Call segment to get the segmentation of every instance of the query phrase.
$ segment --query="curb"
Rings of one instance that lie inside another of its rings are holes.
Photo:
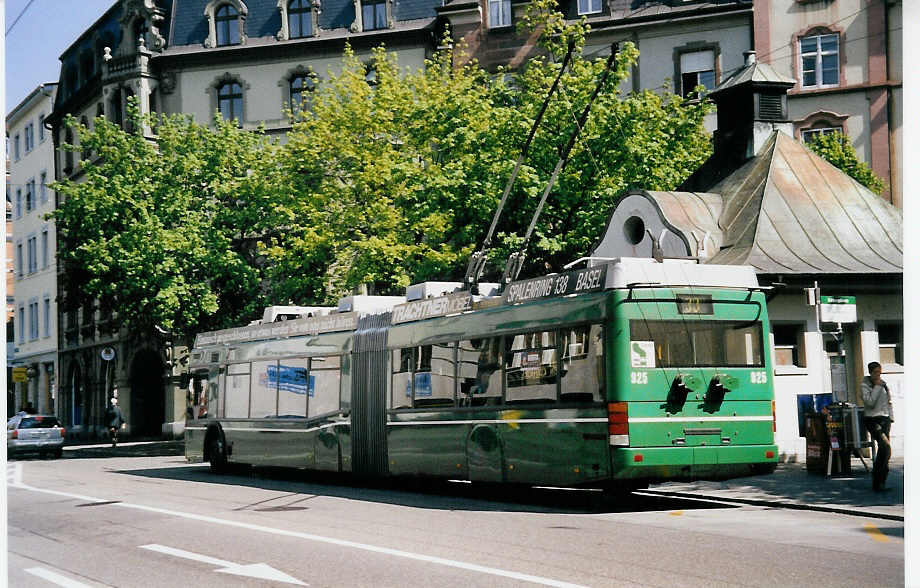
[[[799,510],[807,510],[872,518],[876,518],[904,522],[904,516],[892,514],[857,510],[836,506],[827,506],[797,503],[778,500],[750,499],[686,492],[679,492],[656,490],[644,490],[640,492],[657,495],[677,498],[698,499],[703,499],[724,502],[776,508],[783,508]]]

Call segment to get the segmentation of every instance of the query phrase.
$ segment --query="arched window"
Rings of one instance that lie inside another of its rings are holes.
[[[288,4],[289,39],[309,37],[313,35],[313,31],[312,0],[291,0]]]
[[[217,46],[240,45],[239,15],[236,9],[229,4],[224,4],[218,8],[215,14],[215,22],[216,42]]]
[[[242,120],[242,89],[239,83],[233,82],[228,82],[218,86],[217,98],[218,110],[225,120]]]
[[[294,113],[300,112],[301,107],[309,107],[309,102],[311,98],[311,94],[315,88],[315,80],[311,74],[304,74],[302,75],[294,75],[290,80],[290,96],[291,108]]]

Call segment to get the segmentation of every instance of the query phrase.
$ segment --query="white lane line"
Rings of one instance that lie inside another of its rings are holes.
[[[32,567],[24,570],[25,572],[46,580],[54,584],[68,588],[92,588],[88,585],[74,580],[41,567]]]
[[[317,535],[222,519],[214,517],[123,502],[111,503],[111,506],[128,508],[227,526],[290,537],[356,549],[418,561],[519,580],[559,588],[587,588],[582,585],[470,563],[356,542]],[[111,502],[108,500],[18,484],[13,487],[29,491],[74,498],[84,501],[97,502]]]
[[[22,464],[17,462],[15,463],[7,463],[7,485],[18,485],[22,483]]]

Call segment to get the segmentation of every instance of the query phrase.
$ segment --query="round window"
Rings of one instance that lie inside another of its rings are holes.
[[[624,232],[626,240],[632,245],[638,245],[644,238],[646,231],[644,222],[641,217],[636,216],[632,216],[625,221],[624,226]]]

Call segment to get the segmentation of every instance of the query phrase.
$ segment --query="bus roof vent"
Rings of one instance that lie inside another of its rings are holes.
[[[331,307],[280,306],[270,306],[265,308],[261,322],[263,324],[302,318],[309,318],[319,316],[324,316],[332,313],[335,309]]]
[[[406,293],[406,300],[411,301],[442,296],[448,294],[461,290],[463,285],[462,282],[425,282],[408,286]]]
[[[374,314],[391,310],[394,306],[406,302],[406,298],[401,296],[380,296],[358,295],[352,295],[340,299],[338,303],[338,312],[356,312],[368,314]]]

